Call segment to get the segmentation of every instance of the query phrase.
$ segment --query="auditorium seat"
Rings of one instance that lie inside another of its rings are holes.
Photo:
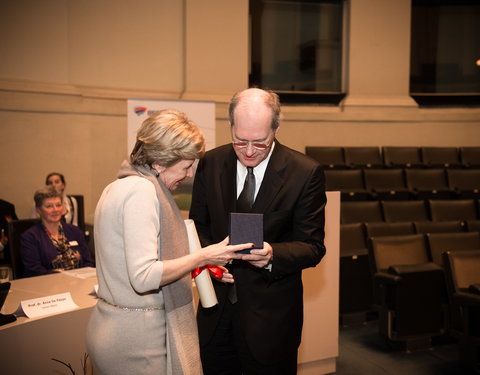
[[[23,265],[21,257],[21,242],[20,240],[21,234],[40,221],[40,219],[22,219],[20,220],[15,220],[8,222],[8,232],[9,244],[10,258],[12,263],[13,279],[18,279],[23,277]]]
[[[445,170],[438,168],[434,168],[430,169],[406,169],[405,171],[407,187],[413,192],[415,193],[416,199],[451,199],[455,197],[454,191],[449,188],[447,181]]]
[[[472,168],[480,168],[480,147],[461,147],[459,148],[460,154],[460,158],[462,163],[464,167]]]
[[[413,351],[419,349],[426,349],[430,347],[432,336],[442,335],[445,331],[447,303],[443,271],[441,267],[429,261],[424,235],[420,234],[382,237],[374,237],[369,240],[369,257],[371,264],[375,289],[381,295],[375,295],[375,302],[379,303],[379,333],[394,341],[403,342],[407,351]]]
[[[443,267],[443,253],[447,251],[480,249],[480,232],[459,232],[457,233],[428,233],[427,235],[428,246],[431,258],[433,262]]]
[[[349,167],[354,168],[375,168],[379,167],[381,168],[384,166],[379,147],[373,146],[369,146],[367,147],[344,147],[345,162]]]
[[[364,175],[365,187],[372,195],[376,200],[405,200],[410,199],[411,195],[406,185],[404,175],[403,169],[364,169]]]
[[[381,201],[384,217],[386,222],[404,222],[425,221],[430,219],[428,212],[428,208],[423,200],[419,200],[415,201]]]
[[[366,321],[366,313],[372,310],[373,296],[373,291],[372,280],[369,266],[368,253],[363,224],[361,223],[355,223],[351,224],[342,224],[340,228],[340,312],[341,324],[345,326],[354,326],[362,324]]]
[[[476,231],[480,232],[480,220],[465,220],[466,230],[472,232],[472,231]]]
[[[458,197],[464,199],[474,199],[480,197],[480,169],[453,169],[449,168],[447,171],[447,175],[449,187],[454,190]]]
[[[444,255],[445,270],[448,292],[452,314],[452,320],[453,328],[457,330],[460,334],[459,343],[459,358],[466,368],[476,373],[480,373],[480,266],[480,250],[468,251],[447,251]]]
[[[391,265],[407,265],[427,263],[430,261],[426,247],[424,235],[420,234],[414,234],[410,235],[387,236],[375,237],[369,238],[369,253],[371,253],[372,269],[375,272],[386,272]]]
[[[344,170],[341,169],[337,170],[325,170],[325,175],[326,191],[340,191],[341,195],[341,201],[349,201],[368,200],[370,195],[365,188],[362,169],[354,169]]]
[[[428,201],[431,218],[432,221],[451,221],[455,220],[457,221],[474,220],[478,219],[478,215],[475,200],[430,200]]]
[[[380,206],[380,202],[376,201],[367,201],[363,202],[360,201],[356,202],[343,202],[341,205],[341,223],[344,224],[355,223],[372,222],[383,221],[382,211]]]
[[[415,229],[412,222],[375,222],[371,223],[365,223],[365,229],[367,238],[376,237],[392,236],[407,235],[415,234]]]
[[[364,224],[362,223],[353,223],[349,224],[340,224],[340,256],[351,256],[364,255],[368,253],[365,233]]]
[[[457,147],[421,147],[422,156],[422,160],[425,166],[432,168],[442,167],[447,168],[457,167],[461,167],[461,163],[460,158],[459,151]]]
[[[441,233],[460,232],[464,232],[466,229],[466,224],[462,221],[440,221],[436,222],[430,221],[422,221],[418,222],[414,222],[413,224],[415,228],[416,233]]]
[[[342,168],[346,168],[343,147],[312,146],[306,146],[305,151],[306,155],[312,158],[322,165],[325,169]]]
[[[395,167],[408,168],[423,167],[423,163],[422,163],[420,147],[395,147],[387,146],[382,148],[383,155],[384,165],[388,167]]]
[[[84,196],[82,195],[69,195],[72,197],[77,201],[77,207],[78,211],[77,216],[78,227],[81,229],[85,236],[86,227],[85,222]]]

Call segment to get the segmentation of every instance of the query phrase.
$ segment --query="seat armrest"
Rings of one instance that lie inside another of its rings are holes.
[[[378,282],[384,284],[398,284],[403,279],[399,276],[394,275],[384,272],[378,272],[373,275],[375,282]]]
[[[443,271],[442,267],[432,262],[417,264],[407,265],[393,265],[388,268],[388,273],[395,275],[402,275],[419,273],[420,272]]]
[[[469,293],[463,292],[453,293],[453,300],[454,302],[464,306],[479,306],[480,308],[480,295]]]
[[[473,294],[480,295],[480,284],[473,284],[469,286],[468,291],[468,292]]]

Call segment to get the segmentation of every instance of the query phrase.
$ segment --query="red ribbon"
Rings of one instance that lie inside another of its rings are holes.
[[[192,278],[194,278],[200,274],[204,269],[208,269],[209,272],[217,279],[221,279],[223,275],[223,271],[219,267],[211,265],[207,265],[205,266],[196,268],[191,272]]]

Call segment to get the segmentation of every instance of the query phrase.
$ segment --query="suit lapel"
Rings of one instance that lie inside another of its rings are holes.
[[[225,207],[225,212],[232,212],[235,210],[236,200],[236,172],[237,168],[236,164],[237,160],[236,155],[232,147],[225,159],[224,167],[221,170],[221,175],[220,180],[222,196],[223,203]]]
[[[287,163],[284,147],[275,139],[276,144],[270,159],[259,191],[253,207],[253,211],[260,213],[266,212],[268,208],[277,195],[284,183],[284,170]]]

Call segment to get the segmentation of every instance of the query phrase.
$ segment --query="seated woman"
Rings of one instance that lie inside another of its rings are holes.
[[[77,200],[74,196],[66,194],[65,189],[66,185],[66,181],[64,175],[60,173],[56,172],[52,172],[47,175],[45,180],[45,184],[53,186],[61,193],[64,205],[63,219],[66,223],[76,225],[74,226],[79,226],[79,209]],[[32,218],[39,218],[38,213],[35,205],[33,205],[31,215]]]
[[[24,268],[24,277],[40,275],[93,265],[86,241],[82,232],[79,228],[61,221],[65,209],[62,197],[62,193],[56,190],[55,187],[50,185],[36,191],[34,197],[36,210],[40,217],[41,222],[35,225],[21,235],[21,256]]]
[[[66,195],[65,191],[66,183],[64,175],[56,172],[52,172],[46,176],[46,185],[52,185],[62,194],[62,198],[64,202],[64,211],[63,216],[66,223],[71,224],[78,226],[78,203],[74,196]]]

